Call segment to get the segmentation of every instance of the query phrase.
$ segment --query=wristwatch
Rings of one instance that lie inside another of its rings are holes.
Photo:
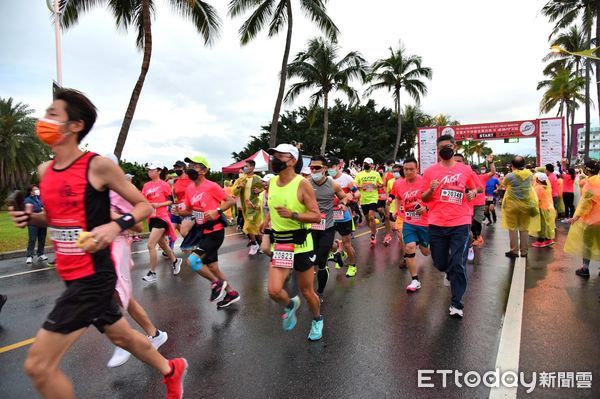
[[[291,219],[294,220],[298,220],[299,215],[298,212],[292,212]]]

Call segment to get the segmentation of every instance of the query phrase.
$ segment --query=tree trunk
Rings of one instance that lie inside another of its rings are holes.
[[[400,89],[396,89],[396,100],[397,122],[397,135],[392,159],[396,162],[399,149],[399,145],[401,140],[402,131],[401,133],[401,106],[400,93]]]
[[[600,46],[600,0],[595,0],[596,20],[596,46]],[[598,100],[598,104],[597,108],[599,113],[600,118],[600,78],[599,80],[600,74],[600,61],[596,59],[596,68],[595,73],[596,79],[596,85]],[[586,142],[588,146],[588,152],[589,150],[589,131],[586,137]],[[595,55],[600,56],[600,51],[597,51]],[[587,154],[589,155],[589,151]]]
[[[573,112],[570,108],[570,101],[566,101],[566,115],[565,119],[566,131],[566,140],[567,141],[563,140],[563,145],[567,145],[564,147],[565,151],[563,151],[563,158],[567,157],[568,153],[570,153],[570,144],[569,146],[570,138],[570,132],[569,121],[570,117]],[[562,158],[561,161],[562,163]]]
[[[568,138],[568,142],[567,147],[568,149],[567,158],[569,165],[570,165],[572,157],[572,151],[571,147],[574,143],[572,141],[573,132],[572,131]],[[571,128],[572,130],[574,125],[575,119],[575,101],[574,99],[570,116],[571,120]]]
[[[324,110],[323,131],[323,137],[321,146],[320,151],[320,153],[323,157],[325,154],[328,135],[328,92],[324,92]]]
[[[287,30],[286,43],[282,63],[280,78],[280,83],[275,107],[273,113],[270,134],[269,147],[275,147],[277,143],[277,134],[278,124],[285,88],[287,77],[287,66],[291,45],[293,20],[292,22],[292,6],[289,0],[287,2]]]
[[[587,161],[589,158],[590,134],[590,86],[591,70],[590,63],[591,61],[586,59],[584,62],[586,66],[585,71],[585,117],[586,115],[585,124],[586,127],[585,132],[585,136],[584,159]],[[586,26],[586,31],[587,46],[591,47],[592,26]],[[589,13],[590,9],[588,5],[586,12]]]
[[[121,159],[122,152],[128,135],[129,130],[136,108],[139,97],[149,68],[152,50],[152,45],[151,22],[149,0],[142,0],[143,30],[144,28],[144,54],[140,74],[131,96],[129,103],[122,125],[115,147],[114,153],[118,159]]]

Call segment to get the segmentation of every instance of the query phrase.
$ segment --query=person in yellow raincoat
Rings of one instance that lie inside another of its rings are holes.
[[[544,173],[537,173],[534,175],[535,181],[533,187],[538,198],[540,221],[539,229],[530,229],[529,233],[531,236],[536,237],[536,241],[531,245],[535,248],[546,247],[554,245],[554,241],[556,225],[555,221],[556,217],[556,211],[553,204],[552,191],[548,176]]]
[[[525,162],[524,158],[520,156],[515,156],[511,163],[512,172],[506,175],[501,185],[506,189],[502,204],[502,211],[501,226],[509,231],[510,250],[504,254],[508,257],[513,258],[517,258],[519,249],[521,257],[526,257],[528,250],[528,232],[531,230],[540,230],[540,221],[537,196],[533,188],[533,175],[531,171],[525,168]]]
[[[560,174],[557,180],[558,188],[558,201],[556,207],[556,212],[559,217],[564,218],[565,210],[565,203],[563,199],[564,180],[563,179],[561,175]]]
[[[260,238],[260,226],[262,222],[260,205],[258,198],[259,194],[263,191],[263,186],[261,178],[254,174],[255,161],[251,160],[247,160],[243,170],[243,175],[237,179],[232,188],[234,195],[240,198],[244,220],[243,231],[248,237],[250,241],[249,246],[250,246],[249,255],[256,255],[260,248],[259,242]]]
[[[574,217],[569,220],[571,226],[565,244],[564,250],[568,253],[579,256],[583,259],[583,263],[582,267],[576,270],[576,274],[584,278],[589,278],[589,265],[591,260],[600,261],[600,162],[591,160],[585,163],[585,173],[588,177],[581,191],[581,197],[575,212]]]
[[[234,218],[233,209],[235,209],[235,207],[231,207],[224,212],[224,214],[227,219],[229,225],[232,225],[233,223]],[[229,196],[233,196],[232,183],[230,180],[225,180],[223,189]]]

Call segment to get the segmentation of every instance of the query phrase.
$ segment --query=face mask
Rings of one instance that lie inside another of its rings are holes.
[[[371,165],[366,163],[364,164],[363,165],[363,169],[365,170],[369,170],[371,169]]]
[[[274,173],[277,174],[287,168],[287,164],[284,162],[276,158],[273,158],[271,161],[271,167]]]
[[[33,192],[35,196],[39,196],[40,194],[40,190],[34,190]]]
[[[480,172],[481,174],[485,174],[487,171],[485,169],[481,169]]]
[[[385,172],[388,172],[392,170],[392,168],[391,167],[387,167],[386,165],[385,170]]]
[[[327,173],[328,173],[329,176],[334,177],[337,175],[337,169],[328,169]]]
[[[399,172],[394,172],[393,174],[394,178],[399,179],[401,176]]]
[[[454,150],[450,147],[443,147],[439,152],[440,157],[444,160],[450,160],[454,155]]]
[[[35,130],[36,128],[36,133],[40,141],[50,146],[54,145],[63,139],[64,135],[60,131],[60,127],[65,124],[51,119],[44,118],[40,118],[36,123]]]
[[[315,173],[311,174],[313,181],[317,182],[321,181],[323,177],[323,173],[319,172],[320,173]]]
[[[249,172],[249,168],[247,167],[243,167],[243,169],[242,169],[244,174],[247,174]]]
[[[177,176],[181,176],[183,174],[183,170],[175,170],[175,172]]]
[[[198,171],[197,171],[194,169],[188,169],[186,172],[186,173],[190,179],[190,180],[195,181],[197,180],[199,176]]]
[[[170,185],[173,185],[174,181],[174,179],[169,179],[168,182]]]

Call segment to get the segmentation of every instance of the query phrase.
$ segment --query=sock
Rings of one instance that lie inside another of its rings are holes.
[[[158,335],[160,334],[160,332],[157,328],[156,330],[156,334],[151,338],[155,338],[159,336]]]
[[[418,276],[412,276],[412,280],[416,280],[419,281],[419,280]]]
[[[317,321],[321,321],[323,319],[322,316],[323,315],[320,315],[312,318],[314,319],[312,320]]]
[[[497,220],[497,218],[495,210],[493,211],[491,211],[492,216],[494,224]]]

